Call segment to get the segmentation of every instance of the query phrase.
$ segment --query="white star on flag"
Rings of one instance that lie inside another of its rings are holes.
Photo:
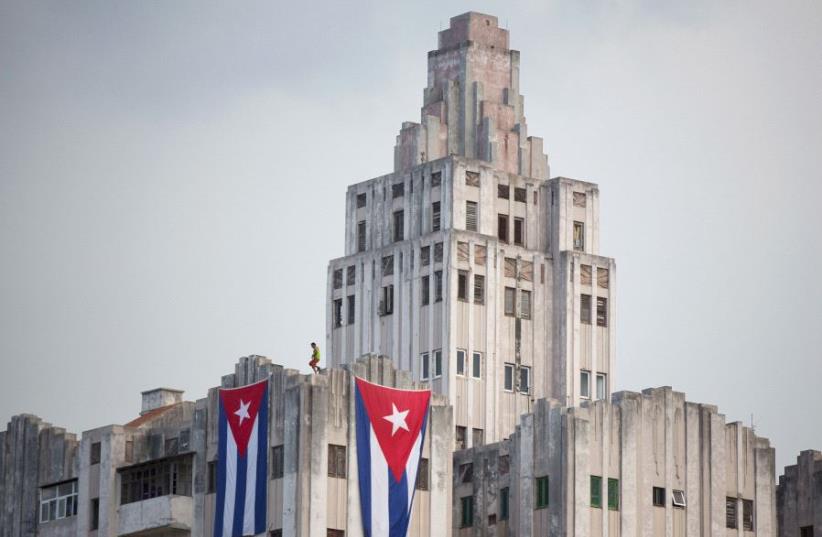
[[[406,418],[410,410],[407,410],[400,412],[394,403],[392,403],[392,408],[393,410],[391,415],[385,416],[382,418],[392,423],[392,438],[399,428],[401,428],[407,431],[410,431],[406,422]]]
[[[239,424],[241,425],[244,419],[250,419],[250,415],[249,415],[248,411],[250,404],[250,402],[247,403],[241,400],[239,409],[233,414],[239,417]]]

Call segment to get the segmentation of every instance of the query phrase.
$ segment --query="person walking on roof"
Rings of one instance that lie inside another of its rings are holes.
[[[316,343],[313,342],[310,344],[313,350],[309,364],[315,374],[317,374],[321,371],[317,364],[319,363],[320,359],[320,349]]]

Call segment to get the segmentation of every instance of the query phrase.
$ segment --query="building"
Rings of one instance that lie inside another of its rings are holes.
[[[509,48],[508,35],[491,15],[469,13],[453,18],[429,57],[429,76],[420,123],[405,123],[397,140],[393,173],[348,187],[344,257],[330,261],[328,273],[327,347],[333,367],[318,375],[301,375],[258,356],[242,357],[220,387],[238,387],[267,378],[270,387],[267,520],[270,537],[362,537],[353,422],[353,375],[392,387],[431,387],[434,392],[409,533],[412,537],[520,537],[545,536],[608,537],[775,537],[779,520],[786,535],[812,535],[820,520],[820,454],[806,451],[781,481],[777,503],[773,447],[738,422],[728,423],[713,405],[693,403],[669,387],[611,394],[614,378],[615,263],[598,254],[599,190],[593,183],[563,178],[551,178],[540,138],[528,137],[518,81],[519,53]],[[0,537],[176,537],[212,535],[215,505],[218,389],[191,403],[178,390],[160,388],[143,392],[140,415],[126,424],[101,427],[76,436],[30,415],[15,416],[0,437]]]
[[[208,396],[195,402],[183,401],[181,391],[162,388],[143,392],[141,415],[125,425],[111,425],[84,432],[80,439],[31,415],[14,416],[6,431],[0,433],[0,537],[139,536],[179,537],[213,535],[216,477],[218,388],[209,390]],[[356,456],[352,456],[355,434],[352,389],[354,375],[388,386],[410,388],[414,386],[407,373],[395,370],[389,359],[367,356],[344,369],[328,370],[322,375],[306,375],[274,365],[266,358],[253,356],[240,359],[233,374],[223,376],[220,387],[237,387],[264,379],[270,379],[269,475],[267,520],[271,536],[332,537],[361,535]],[[437,396],[432,401],[409,536],[438,535],[438,529],[451,527],[452,410]]]
[[[326,351],[333,365],[346,364],[366,352],[389,356],[412,376],[448,398],[455,410],[457,446],[468,447],[503,439],[513,432],[521,414],[531,411],[534,400],[548,397],[570,406],[591,399],[608,399],[614,379],[615,260],[599,255],[599,190],[595,184],[566,178],[548,179],[549,170],[541,139],[527,135],[523,98],[519,91],[519,52],[510,49],[508,31],[498,27],[496,16],[468,13],[452,18],[449,28],[439,33],[439,48],[428,54],[428,77],[420,123],[404,123],[395,148],[395,168],[393,173],[349,186],[346,196],[345,256],[329,263]]]
[[[813,537],[822,535],[822,452],[810,450],[800,452],[796,464],[785,468],[784,475],[780,476],[776,495],[778,514],[779,537]]]
[[[776,515],[773,447],[739,422],[727,423],[715,406],[687,402],[683,393],[666,388],[647,389],[641,393],[617,392],[610,401],[601,400],[570,408],[549,400],[538,400],[533,413],[523,416],[517,431],[505,441],[454,453],[453,536],[584,536],[589,537],[690,536],[776,536]]]

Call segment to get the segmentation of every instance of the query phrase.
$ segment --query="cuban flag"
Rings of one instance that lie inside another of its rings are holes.
[[[359,483],[362,518],[366,537],[406,537],[415,489],[418,465],[421,457],[427,422],[431,390],[402,390],[380,386],[356,377],[356,428]]]
[[[219,390],[219,425],[217,483],[217,496],[214,529],[214,537],[238,537],[258,534],[266,532],[268,413],[268,381],[264,380],[244,387]]]

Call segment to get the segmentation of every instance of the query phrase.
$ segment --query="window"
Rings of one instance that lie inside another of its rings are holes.
[[[440,202],[432,202],[432,231],[440,231],[441,219]]]
[[[505,487],[500,489],[499,500],[499,521],[508,520],[509,516],[509,487]]]
[[[442,271],[437,271],[434,273],[435,285],[435,302],[442,301],[443,291],[443,275]]]
[[[602,480],[601,476],[591,475],[590,478],[590,506],[593,508],[601,508],[602,504]]]
[[[456,426],[455,433],[455,450],[462,450],[466,448],[466,427],[460,426]]]
[[[726,528],[735,529],[737,528],[737,499],[730,497],[726,497]]]
[[[359,221],[357,228],[357,251],[362,252],[366,250],[366,221]]]
[[[498,184],[498,198],[503,199],[509,199],[510,197],[510,186],[506,184]]]
[[[466,351],[459,348],[456,352],[456,374],[463,376],[465,375],[465,367]]]
[[[753,505],[753,501],[751,500],[742,499],[743,515],[743,531],[754,531]]]
[[[429,460],[426,458],[420,458],[419,464],[417,472],[416,487],[417,490],[421,490],[428,491],[430,486],[429,481]]]
[[[496,524],[497,520],[497,518],[496,514],[489,514],[488,517],[488,526],[492,526]]]
[[[460,527],[462,528],[471,527],[473,524],[473,496],[461,497],[461,522]]]
[[[598,373],[596,376],[596,395],[597,399],[605,399],[607,390],[606,387],[606,374],[602,373]]]
[[[457,242],[457,260],[461,262],[469,262],[469,245],[467,242],[463,242],[459,241],[461,242]]]
[[[484,290],[485,286],[484,281],[484,276],[475,274],[474,276],[474,280],[473,295],[474,303],[479,304],[484,304]]]
[[[474,172],[466,171],[465,176],[465,185],[470,186],[479,187],[480,181],[480,175],[478,172]]]
[[[432,172],[431,177],[431,188],[442,185],[441,184],[441,172],[437,171],[439,172]]]
[[[129,463],[133,462],[134,457],[133,452],[134,444],[133,440],[126,440],[125,445],[124,454],[124,458],[125,462],[129,462]]]
[[[580,264],[580,285],[591,285],[592,281],[592,266],[587,264]]]
[[[471,201],[466,201],[466,231],[478,231],[478,221],[477,202]]]
[[[549,480],[548,476],[544,476],[536,478],[535,487],[536,509],[546,508],[549,504]]]
[[[99,529],[99,498],[94,498],[91,500],[90,511],[90,520],[89,529],[93,531]]]
[[[591,324],[591,295],[581,294],[580,297],[580,322],[583,324]]]
[[[582,208],[586,207],[586,194],[579,192],[573,192],[573,205],[577,207],[582,207]]]
[[[211,494],[216,492],[217,488],[217,484],[218,460],[208,461],[208,474],[207,493]]]
[[[574,221],[573,226],[573,250],[584,251],[584,223],[582,222]]]
[[[40,524],[55,520],[77,515],[78,497],[78,480],[74,480],[40,488]]]
[[[362,208],[366,206],[367,200],[367,194],[365,193],[361,193],[357,195],[356,200],[356,204],[357,208]]]
[[[524,245],[524,218],[514,218],[514,244],[520,246]]]
[[[481,378],[482,368],[481,370],[482,360],[482,354],[479,352],[473,352],[472,357],[472,376],[475,378]]]
[[[533,204],[536,205],[537,205],[538,201],[538,194],[537,190],[534,190],[533,193]]]
[[[505,363],[504,366],[504,390],[509,391],[513,391],[514,387],[514,364]]]
[[[443,253],[444,247],[442,242],[434,243],[434,262],[443,262]]]
[[[467,285],[468,275],[466,271],[458,271],[458,282],[457,291],[458,289],[457,298],[460,300],[467,300]]]
[[[442,350],[436,350],[433,352],[434,358],[434,379],[442,376]]]
[[[381,264],[382,276],[389,276],[394,274],[394,255],[390,255],[382,257]]]
[[[346,478],[346,447],[344,446],[329,444],[328,447],[328,477]]]
[[[521,290],[520,295],[520,314],[521,318],[526,319],[531,319],[531,292],[526,290]]]
[[[404,211],[400,210],[393,213],[393,221],[394,225],[393,230],[394,234],[393,237],[394,242],[401,241],[404,239]]]
[[[516,289],[508,287],[506,287],[504,291],[504,311],[505,315],[511,316],[515,316],[515,310],[516,302],[515,304]]]
[[[95,442],[91,444],[90,451],[90,464],[92,465],[100,463],[101,457],[101,442]]]
[[[275,529],[269,531],[269,537],[282,537],[282,529]]]
[[[420,260],[421,266],[428,266],[430,263],[430,246],[423,246],[420,250]]]
[[[343,284],[343,269],[336,269],[333,273],[333,289],[340,289]]]
[[[333,324],[334,328],[342,326],[342,299],[335,299],[333,302]]]
[[[459,474],[459,483],[471,483],[473,480],[473,464],[469,462],[470,463],[464,463],[460,465],[458,470]]]
[[[420,380],[428,380],[430,377],[430,359],[428,353],[421,353],[421,367]]]
[[[608,478],[608,506],[609,510],[619,510],[619,480],[614,478]]]
[[[503,272],[505,277],[516,278],[517,276],[517,258],[504,257],[504,268]]]
[[[597,326],[603,327],[607,327],[608,323],[607,298],[601,297],[597,297]]]
[[[121,495],[121,505],[158,497],[170,495],[192,496],[192,458],[189,454],[184,456],[174,457],[157,460],[120,469]]]
[[[609,288],[609,269],[599,268],[597,270],[597,283],[598,287],[606,289]]]
[[[426,275],[427,276],[422,276],[421,281],[421,302],[423,306],[429,304],[430,277]]]
[[[271,475],[272,479],[282,478],[284,474],[284,445],[273,446],[271,452]]]
[[[660,487],[652,487],[652,501],[654,506],[665,507],[665,489]]]
[[[498,469],[499,475],[507,475],[510,470],[510,456],[507,454],[503,455],[500,455],[498,459]]]
[[[686,507],[686,499],[684,491],[673,489],[672,492],[672,506],[682,508]]]
[[[811,526],[800,527],[800,537],[814,537],[814,528],[815,527]]]
[[[514,200],[517,202],[527,203],[527,192],[525,188],[514,188]]]
[[[478,447],[484,445],[484,433],[483,429],[473,428],[472,431],[472,447]]]
[[[498,214],[498,237],[500,241],[507,243],[508,241],[508,216],[503,214]]]
[[[354,324],[355,320],[355,296],[350,294],[347,298],[347,324]]]
[[[404,195],[404,183],[396,183],[392,185],[392,198],[394,199],[405,196]]]
[[[327,532],[326,537],[345,537],[345,530],[327,528]]]
[[[591,397],[590,376],[590,371],[585,370],[581,370],[580,375],[580,397],[588,399]]]
[[[347,267],[346,272],[346,285],[355,285],[356,281],[356,266],[352,265]]]
[[[519,389],[520,393],[526,394],[530,393],[530,367],[524,366],[520,366],[519,371],[520,375],[519,382],[520,380]]]
[[[393,313],[394,286],[393,285],[382,286],[382,295],[380,305],[380,315],[388,315]]]
[[[485,246],[479,245],[475,245],[474,250],[474,261],[476,265],[480,266],[484,266],[486,263],[487,251]]]

